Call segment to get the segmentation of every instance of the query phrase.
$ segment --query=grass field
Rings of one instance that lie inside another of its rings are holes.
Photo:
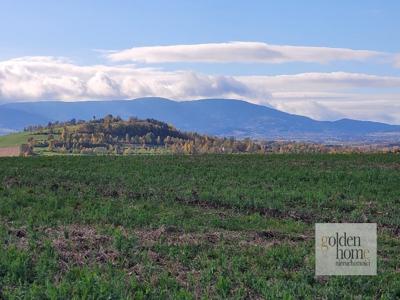
[[[274,299],[323,298],[395,299],[400,296],[400,155],[353,155],[250,155],[154,156],[104,157],[66,156],[65,157],[0,158],[0,298],[81,299],[157,298],[161,299],[224,298]],[[378,276],[314,277],[314,226],[315,222],[378,222]]]
[[[32,137],[36,139],[37,140],[47,140],[47,135],[35,134],[28,132],[20,132],[18,133],[13,133],[8,135],[2,136],[0,136],[0,148],[7,147],[11,147],[18,146],[22,144],[27,143],[29,138]]]

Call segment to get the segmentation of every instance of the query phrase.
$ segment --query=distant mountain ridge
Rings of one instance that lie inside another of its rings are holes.
[[[21,130],[25,127],[31,125],[45,124],[56,121],[66,121],[73,118],[77,119],[88,120],[94,116],[99,118],[109,114],[126,118],[133,116],[143,119],[152,118],[172,124],[180,130],[190,131],[219,136],[234,136],[240,138],[250,137],[264,139],[281,139],[304,140],[341,140],[346,141],[368,139],[378,139],[387,136],[400,136],[400,126],[375,122],[346,119],[335,121],[319,121],[306,117],[287,113],[268,107],[254,104],[240,100],[222,99],[209,99],[189,101],[177,101],[161,98],[141,98],[133,100],[87,101],[71,102],[51,101],[16,103],[11,103],[0,105],[0,134],[10,130]]]

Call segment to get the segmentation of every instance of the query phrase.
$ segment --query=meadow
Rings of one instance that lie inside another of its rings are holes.
[[[28,143],[29,138],[43,139],[47,139],[47,137],[48,136],[29,132],[17,132],[19,133],[14,133],[3,136],[0,136],[0,148],[7,147],[11,147],[18,146],[25,143]]]
[[[311,298],[330,299],[346,298],[379,299],[394,299],[400,296],[400,156],[393,154],[295,154],[270,155],[238,154],[234,155],[158,155],[108,156],[65,156],[0,158],[0,299],[129,299],[224,299],[307,299]],[[378,226],[378,276],[318,277],[314,276],[314,224],[318,222],[376,222]]]

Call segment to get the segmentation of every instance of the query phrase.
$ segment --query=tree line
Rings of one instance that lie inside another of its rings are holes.
[[[157,153],[162,152],[182,154],[223,153],[258,153],[262,154],[271,153],[329,153],[368,152],[366,148],[348,147],[340,145],[326,145],[313,143],[280,141],[260,141],[249,139],[238,140],[233,137],[218,137],[205,135],[192,132],[182,132],[171,125],[154,119],[147,119],[143,120],[133,117],[126,120],[108,114],[103,118],[86,121],[72,119],[66,122],[50,122],[45,126],[30,126],[25,130],[41,136],[46,135],[46,139],[29,138],[28,145],[30,149],[41,148],[51,152],[86,154],[114,154]],[[398,147],[389,151],[400,152]]]

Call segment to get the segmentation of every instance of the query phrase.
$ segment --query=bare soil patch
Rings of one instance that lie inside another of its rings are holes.
[[[26,228],[23,227],[19,228],[14,228],[7,226],[8,230],[9,239],[5,241],[5,245],[9,245],[10,246],[12,245],[19,249],[23,250],[27,250],[28,248],[28,234]]]
[[[199,244],[215,245],[221,242],[243,246],[254,246],[269,247],[284,242],[300,242],[311,239],[311,237],[304,235],[290,235],[274,231],[239,231],[217,230],[200,233],[185,233],[173,228],[163,226],[156,229],[151,229],[135,230],[135,233],[138,237],[142,245],[146,247],[151,247],[161,241],[169,245],[201,245]]]
[[[14,146],[16,147],[8,147],[0,148],[0,157],[6,157],[15,156],[19,156],[20,154],[19,146]]]
[[[229,203],[220,203],[212,202],[196,198],[192,199],[186,199],[179,197],[175,197],[175,201],[185,204],[203,208],[204,209],[225,209],[239,211],[239,209],[241,213],[258,213],[263,216],[267,217],[280,218],[289,218],[294,220],[301,221],[307,224],[313,223],[314,218],[311,213],[291,211],[283,211],[273,208],[257,208],[253,207],[239,208],[233,204]]]
[[[59,258],[62,269],[68,269],[70,265],[75,265],[79,266],[97,264],[115,263],[120,253],[114,248],[112,238],[108,236],[97,233],[95,229],[89,226],[77,225],[71,225],[69,226],[54,228],[50,228],[45,231],[48,236],[52,238],[52,243],[59,256]]]

